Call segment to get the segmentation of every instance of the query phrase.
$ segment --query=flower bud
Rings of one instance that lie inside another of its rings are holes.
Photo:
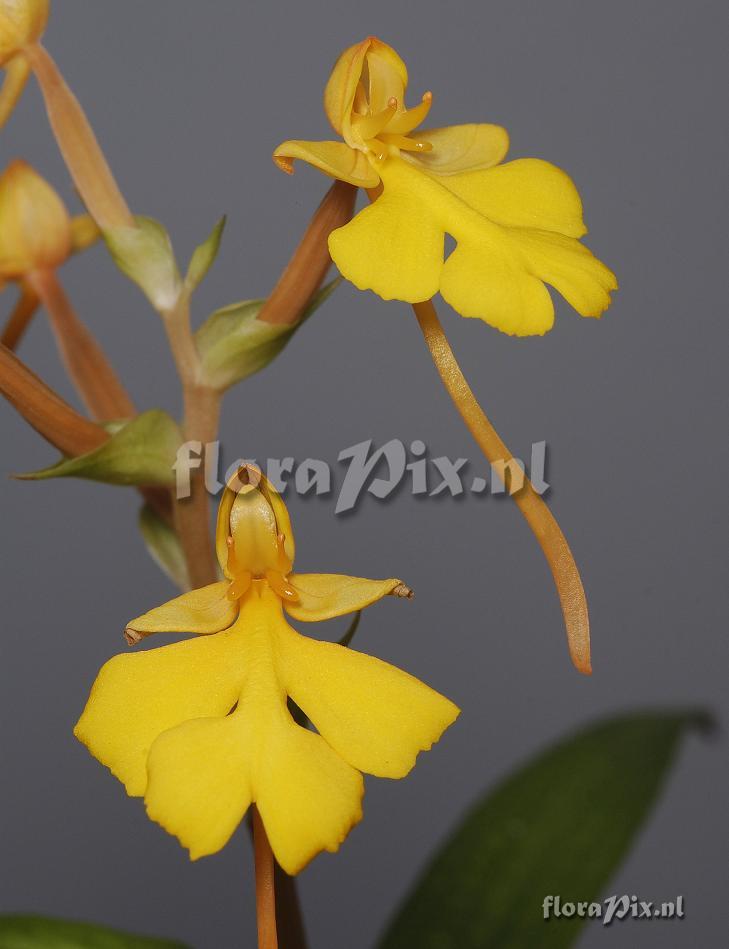
[[[17,279],[32,271],[54,269],[64,262],[72,250],[71,220],[62,201],[52,187],[25,162],[17,160],[11,163],[0,177],[0,279]]]
[[[0,66],[4,65],[11,57],[25,46],[35,42],[40,38],[44,31],[48,20],[50,0],[0,0]]]

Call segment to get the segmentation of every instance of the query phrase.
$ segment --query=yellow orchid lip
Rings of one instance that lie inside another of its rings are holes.
[[[155,649],[114,657],[101,670],[74,734],[124,783],[129,794],[144,797],[148,815],[181,841],[194,859],[217,852],[226,844],[251,804],[256,803],[277,861],[290,874],[299,872],[320,850],[336,851],[362,815],[363,773],[400,779],[410,772],[419,753],[429,749],[460,714],[452,702],[401,670],[341,645],[305,638],[288,625],[283,612],[308,623],[357,611],[389,595],[408,599],[413,593],[398,579],[374,580],[330,574],[292,574],[293,540],[288,512],[277,491],[255,466],[243,464],[229,481],[220,503],[217,542],[227,579],[187,593],[131,621],[125,633],[130,645],[153,633],[191,632],[199,636]],[[293,722],[287,700],[295,702],[315,727],[313,732]]]

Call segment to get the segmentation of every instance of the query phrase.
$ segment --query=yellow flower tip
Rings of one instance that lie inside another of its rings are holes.
[[[5,65],[10,58],[25,47],[38,41],[44,32],[50,12],[50,0],[0,0],[0,66]]]
[[[24,161],[17,160],[10,163],[0,178],[0,278],[17,279],[34,270],[52,270],[64,262],[72,251],[72,232],[70,218],[63,203],[53,188]]]
[[[293,536],[288,513],[280,496],[255,466],[243,464],[227,484],[219,509],[216,543],[226,579],[183,595],[129,622],[125,634],[130,644],[159,631],[200,633],[199,637],[155,649],[115,657],[102,667],[74,734],[124,784],[130,796],[144,796],[148,815],[182,843],[193,860],[215,853],[228,842],[252,802],[258,808],[276,859],[289,874],[298,873],[321,850],[335,852],[362,815],[363,773],[401,779],[411,770],[419,753],[430,748],[459,714],[453,703],[402,670],[348,648],[302,636],[289,626],[282,611],[309,622],[359,610],[389,595],[408,599],[413,593],[400,579],[373,580],[330,574],[293,574]],[[314,725],[315,732],[296,725],[287,709],[290,697]]]
[[[293,158],[282,154],[281,155],[278,148],[273,154],[273,161],[283,172],[289,175],[294,175],[294,162]]]

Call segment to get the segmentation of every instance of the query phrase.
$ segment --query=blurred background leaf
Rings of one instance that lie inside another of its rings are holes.
[[[91,924],[50,919],[34,916],[0,916],[0,946],[4,949],[191,949],[184,944],[179,942],[125,934]]]
[[[324,303],[341,281],[341,278],[336,278],[316,293],[299,321],[291,325],[273,324],[256,319],[266,300],[262,299],[243,301],[215,311],[198,329],[195,336],[206,380],[212,386],[222,391],[265,367],[280,353],[295,332],[317,308]]]
[[[190,589],[189,579],[186,560],[178,535],[169,522],[165,521],[149,504],[142,506],[139,517],[139,528],[149,553],[155,562],[180,590],[184,591]]]
[[[681,738],[688,729],[711,726],[709,716],[694,710],[634,714],[602,722],[559,743],[519,770],[478,803],[430,863],[399,910],[379,944],[379,949],[562,949],[574,945],[585,919],[576,917],[544,920],[542,905],[546,895],[559,895],[563,901],[596,901],[628,851],[654,803],[671,766]]]
[[[48,468],[14,476],[24,480],[42,480],[60,477],[78,477],[118,485],[170,486],[174,483],[174,466],[177,450],[182,440],[180,430],[172,418],[162,410],[154,409],[141,414],[119,427],[107,426],[113,437],[91,452],[63,459]]]

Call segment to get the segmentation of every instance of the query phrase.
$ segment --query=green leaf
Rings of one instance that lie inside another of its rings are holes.
[[[104,231],[103,236],[111,255],[119,269],[141,288],[156,310],[165,311],[173,307],[178,298],[181,288],[180,276],[169,236],[163,225],[150,218],[135,216],[136,227],[120,227]]]
[[[579,917],[543,919],[543,899],[549,895],[560,896],[562,901],[596,901],[629,850],[657,797],[677,751],[679,740],[688,728],[707,726],[708,716],[691,711],[627,715],[600,723],[556,745],[515,773],[476,805],[428,866],[389,927],[378,949],[562,949],[573,945],[585,920]]]
[[[265,367],[280,353],[295,332],[305,321],[330,295],[342,279],[336,278],[320,290],[315,296],[299,321],[292,325],[275,325],[256,319],[265,301],[261,299],[245,301],[228,306],[213,313],[195,334],[206,381],[212,386],[222,391]]]
[[[205,277],[217,257],[226,223],[226,218],[224,215],[217,223],[206,241],[195,249],[189,264],[185,280],[185,284],[189,293],[193,292]]]
[[[161,410],[150,410],[134,418],[113,434],[108,441],[92,452],[71,458],[64,458],[51,467],[35,472],[21,474],[14,476],[24,480],[42,480],[61,477],[75,477],[119,485],[172,486],[175,479],[174,466],[178,449],[182,439],[178,426],[168,414]]]
[[[186,559],[178,536],[174,529],[148,504],[141,508],[139,519],[139,528],[150,555],[163,572],[183,591],[190,589]]]
[[[0,916],[0,946],[4,949],[190,949],[184,944],[180,942],[129,935],[91,924],[50,919],[34,916]]]

